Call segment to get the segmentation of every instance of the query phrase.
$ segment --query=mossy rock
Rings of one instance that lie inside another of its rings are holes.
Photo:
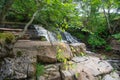
[[[0,33],[0,42],[4,42],[3,41],[7,43],[13,43],[15,41],[15,37],[12,33],[8,32],[4,33]]]

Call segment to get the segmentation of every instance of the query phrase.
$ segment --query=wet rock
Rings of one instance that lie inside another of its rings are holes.
[[[41,76],[40,76],[38,80],[61,80],[61,78],[59,70],[59,65],[46,65],[45,68],[44,74]]]

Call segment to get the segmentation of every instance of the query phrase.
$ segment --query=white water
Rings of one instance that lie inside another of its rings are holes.
[[[56,35],[54,33],[50,32],[44,28],[38,25],[34,25],[35,28],[37,32],[38,37],[39,36],[44,36],[47,40],[47,41],[51,42],[49,41],[56,42],[57,40]]]
[[[56,34],[49,31],[42,27],[38,25],[34,25],[35,28],[37,32],[37,36],[44,36],[45,37],[47,41],[52,42],[56,42],[60,40],[58,38],[57,40]],[[80,41],[77,41],[77,39],[73,37],[70,33],[66,32],[63,32],[59,30],[60,34],[62,38],[61,42],[75,43],[78,43]]]

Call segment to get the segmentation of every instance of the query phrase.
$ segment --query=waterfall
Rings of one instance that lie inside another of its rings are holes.
[[[58,41],[56,37],[55,33],[53,33],[38,25],[34,25],[36,32],[37,30],[37,35],[38,37],[43,36],[48,40],[46,41],[50,41],[49,42],[51,41],[54,42]]]
[[[60,31],[60,33],[62,37],[62,41],[65,42],[63,41],[70,43],[78,43],[79,41],[69,33],[65,31],[65,32]]]
[[[34,25],[36,32],[37,30],[37,35],[38,37],[43,36],[47,39],[46,40],[50,42],[51,41],[52,42],[56,42],[60,40],[58,38],[57,40],[56,34],[47,30],[44,28],[38,25]],[[78,43],[79,41],[69,33],[67,32],[63,32],[59,30],[58,31],[60,34],[62,38],[61,42],[75,43]]]

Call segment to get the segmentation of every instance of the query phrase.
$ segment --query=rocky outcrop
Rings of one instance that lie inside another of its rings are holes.
[[[14,57],[4,57],[2,61],[1,59],[0,66],[0,80],[8,79],[17,80],[22,80],[20,79],[26,80],[24,79],[32,80],[36,80],[36,64],[39,63],[51,63],[49,64],[45,64],[44,68],[45,68],[44,74],[37,77],[38,79],[39,80],[99,80],[99,79],[103,80],[107,80],[111,79],[112,80],[119,80],[120,78],[116,72],[115,71],[113,75],[113,69],[111,65],[107,62],[96,57],[85,55],[87,56],[73,56],[74,54],[77,55],[81,52],[83,53],[87,53],[91,54],[91,52],[86,51],[85,44],[81,43],[70,44],[70,46],[76,50],[71,51],[71,50],[68,44],[55,42],[55,43],[50,44],[49,42],[24,40],[20,40],[14,45],[13,54],[14,52]],[[56,63],[58,60],[57,56],[58,54],[62,55],[65,59],[66,60],[62,62],[64,63]],[[114,74],[114,79],[112,77]],[[93,53],[92,53],[93,55],[95,54]]]
[[[69,61],[65,64],[56,64],[58,65],[54,64],[47,65],[46,64],[44,74],[38,78],[40,79],[38,80],[119,80],[120,78],[118,74],[114,71],[113,70],[112,66],[107,62],[103,60],[98,59],[100,58],[88,56],[83,56],[85,57],[75,57],[70,61]]]
[[[52,44],[46,41],[45,42],[37,41],[21,40],[22,41],[18,41],[15,45],[15,48],[20,49],[26,49],[27,53],[29,51],[30,53],[30,51],[34,52],[32,51],[36,52],[31,55],[36,55],[37,56],[37,60],[38,62],[49,63],[53,63],[57,62],[57,56],[56,58],[58,51],[58,50],[62,50],[62,52],[61,52],[64,57],[65,58],[69,59],[73,57],[71,50],[68,44],[63,43],[59,42],[55,42]]]
[[[20,79],[18,80],[23,79],[25,79],[34,78],[36,73],[36,58],[31,56],[26,56],[28,55],[19,57],[12,58],[8,58],[10,57],[4,58],[5,59],[1,62],[0,73],[0,80],[3,80],[5,79],[12,80],[10,79],[15,80]]]

